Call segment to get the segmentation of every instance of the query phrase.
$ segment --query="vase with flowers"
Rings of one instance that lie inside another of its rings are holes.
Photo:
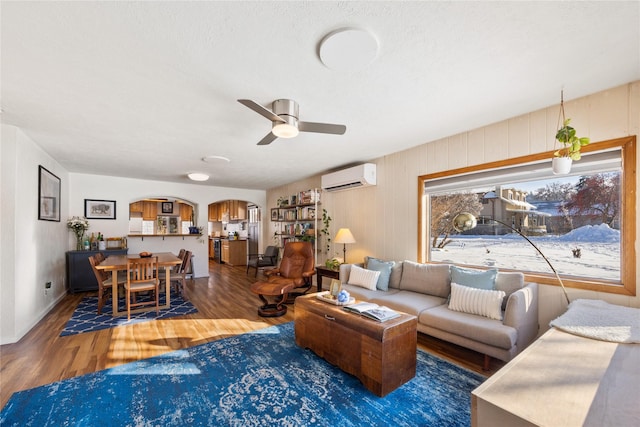
[[[83,217],[74,216],[67,221],[67,226],[70,230],[74,232],[76,239],[76,250],[83,250],[83,237],[86,231],[89,227],[89,223],[87,219]]]

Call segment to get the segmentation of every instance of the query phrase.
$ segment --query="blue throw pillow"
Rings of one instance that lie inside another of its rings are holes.
[[[460,285],[481,289],[490,290],[494,290],[496,277],[498,269],[482,270],[466,269],[455,266],[451,266],[451,282]]]
[[[392,261],[384,261],[374,258],[370,257],[366,257],[365,261],[367,270],[379,271],[380,273],[377,283],[376,288],[383,291],[388,291],[389,285],[389,281],[391,273],[392,268],[396,263]]]

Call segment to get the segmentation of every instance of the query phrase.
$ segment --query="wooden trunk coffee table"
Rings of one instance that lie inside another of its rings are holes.
[[[295,338],[298,346],[310,349],[330,363],[339,367],[344,371],[357,377],[367,389],[379,396],[384,396],[411,379],[415,376],[416,368],[417,318],[413,315],[403,314],[399,317],[383,322],[378,322],[350,312],[345,311],[342,307],[318,300],[314,294],[297,297],[295,301]]]

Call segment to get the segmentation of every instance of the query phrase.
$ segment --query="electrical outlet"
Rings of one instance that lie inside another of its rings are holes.
[[[52,286],[52,282],[50,281],[48,282],[46,282],[45,285],[45,289],[50,289]]]

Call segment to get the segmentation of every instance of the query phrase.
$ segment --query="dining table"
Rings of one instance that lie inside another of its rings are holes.
[[[127,315],[127,310],[119,311],[118,302],[118,271],[127,271],[127,260],[132,259],[140,258],[139,254],[128,254],[124,255],[108,255],[96,268],[100,270],[112,272],[112,304],[113,308],[112,312],[114,317],[119,316]],[[158,307],[161,309],[166,309],[170,308],[170,279],[171,269],[175,266],[181,264],[182,260],[174,254],[169,252],[152,253],[152,256],[158,256],[158,271],[161,267],[165,267],[165,293],[166,299],[165,304]],[[155,307],[145,307],[130,311],[133,313],[137,313],[151,310],[155,310]]]

